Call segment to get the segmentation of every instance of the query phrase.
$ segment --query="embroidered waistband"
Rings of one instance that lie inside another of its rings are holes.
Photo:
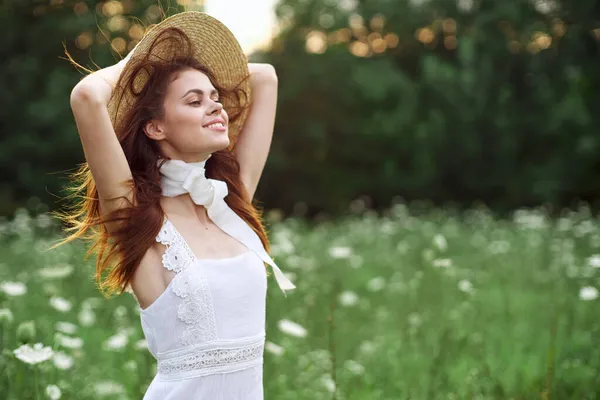
[[[200,376],[237,371],[261,364],[263,360],[264,342],[264,335],[229,341],[214,341],[200,345],[187,347],[173,352],[158,354],[157,372],[161,375],[161,380],[177,380]]]

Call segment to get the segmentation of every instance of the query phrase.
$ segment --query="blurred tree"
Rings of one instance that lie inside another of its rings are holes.
[[[280,84],[278,116],[271,154],[257,196],[267,208],[278,207],[289,213],[299,203],[304,203],[310,215],[320,211],[335,213],[345,209],[350,200],[367,194],[375,206],[387,206],[393,196],[469,205],[480,200],[499,211],[543,203],[563,206],[579,199],[596,202],[600,197],[600,118],[595,111],[600,99],[600,1],[588,0],[573,2],[553,0],[515,0],[503,2],[487,0],[281,0],[276,11],[282,30],[267,53],[256,53],[252,59],[273,63],[278,71]],[[65,182],[63,171],[84,160],[68,101],[70,91],[81,75],[61,57],[64,45],[84,65],[90,58],[103,67],[113,62],[143,35],[144,26],[157,22],[165,9],[171,15],[193,0],[178,0],[174,7],[151,0],[135,1],[6,0],[0,5],[1,53],[6,61],[0,67],[3,91],[0,95],[0,165],[6,172],[0,179],[0,214],[7,214],[31,196],[37,196],[54,208],[54,196]]]
[[[64,57],[65,48],[84,66],[95,69],[94,63],[103,67],[115,62],[142,37],[145,27],[158,21],[164,13],[169,15],[181,9],[155,0],[89,1],[49,0],[4,0],[0,7],[0,52],[4,61],[0,66],[0,87],[4,88],[0,96],[0,169],[6,172],[0,176],[0,215],[10,212],[33,195],[54,207],[55,195],[62,195],[61,188],[66,182],[64,172],[85,161],[69,104],[70,91],[82,76]]]
[[[597,71],[600,60],[600,3],[594,0],[575,2],[541,1],[407,0],[336,1],[328,0],[298,1],[282,0],[276,10],[283,29],[264,58],[275,65],[280,75],[280,104],[273,147],[276,157],[271,157],[268,178],[271,187],[291,176],[294,183],[282,191],[266,191],[266,202],[290,209],[295,201],[302,198],[310,209],[340,210],[350,198],[368,194],[376,205],[387,205],[394,194],[409,199],[429,199],[437,203],[456,202],[467,206],[480,200],[499,210],[544,203],[562,206],[578,199],[594,201],[600,198],[600,137],[597,133],[600,121],[593,111],[600,95]]]

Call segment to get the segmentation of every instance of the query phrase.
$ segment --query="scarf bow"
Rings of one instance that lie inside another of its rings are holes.
[[[210,219],[225,232],[242,243],[250,250],[257,254],[263,261],[271,266],[280,289],[284,292],[295,288],[294,284],[289,280],[266,252],[259,237],[250,226],[229,207],[224,199],[229,194],[226,182],[205,177],[205,168],[206,160],[194,163],[187,163],[181,160],[168,160],[160,166],[162,195],[172,197],[188,193],[195,204],[204,206]],[[159,165],[164,160],[159,160]]]

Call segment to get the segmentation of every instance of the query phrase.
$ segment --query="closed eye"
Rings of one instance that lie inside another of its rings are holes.
[[[196,104],[200,105],[201,103],[201,101],[197,100],[195,101],[193,101],[188,104]],[[215,99],[214,101],[218,103],[222,103],[223,102],[219,99]]]

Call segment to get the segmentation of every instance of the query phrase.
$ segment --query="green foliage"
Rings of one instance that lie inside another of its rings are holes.
[[[462,214],[445,211],[423,212],[398,204],[380,216],[368,211],[331,222],[313,223],[298,219],[275,220],[269,215],[273,256],[298,287],[284,298],[273,279],[269,279],[264,376],[265,398],[288,400],[334,399],[361,400],[440,399],[528,399],[593,400],[600,396],[600,362],[598,309],[600,278],[600,223],[585,207],[554,220],[542,211],[519,210],[509,219],[499,220],[485,210],[471,210]],[[48,227],[47,215],[33,217],[21,210],[13,220],[0,224],[0,343],[0,392],[6,400],[27,400],[50,384],[58,385],[66,398],[97,399],[110,392],[117,398],[140,399],[156,371],[156,363],[144,343],[137,304],[129,294],[104,301],[93,281],[93,260],[82,264],[82,242],[46,251],[57,238],[54,226]],[[53,358],[31,366],[14,355],[29,321],[35,321],[35,330],[28,329],[27,340],[33,347],[37,342],[54,350]],[[291,322],[303,326],[307,335],[292,335],[283,327]]]

